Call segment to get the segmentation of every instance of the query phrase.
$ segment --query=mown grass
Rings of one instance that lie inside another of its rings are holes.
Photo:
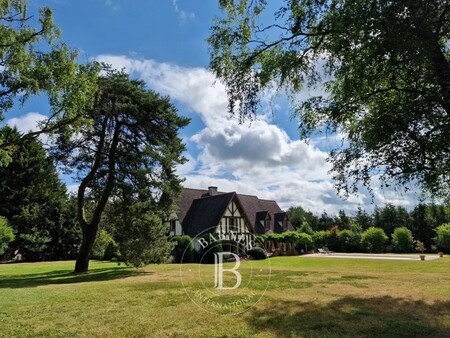
[[[180,265],[153,265],[137,270],[112,263],[92,262],[90,273],[79,275],[72,274],[73,262],[59,262],[11,264],[0,265],[0,337],[80,336],[85,337],[253,337],[450,337],[450,257],[429,261],[398,261],[355,259],[279,257],[271,259],[272,275],[269,287],[263,298],[250,310],[237,316],[219,316],[203,311],[191,302],[180,283]],[[266,281],[262,280],[253,284],[254,289],[264,289]],[[183,280],[188,288],[195,288],[199,281]],[[241,269],[248,269],[251,262],[242,262]],[[253,267],[264,266],[264,262],[252,262]]]

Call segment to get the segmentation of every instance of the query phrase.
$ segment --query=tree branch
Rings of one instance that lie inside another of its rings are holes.
[[[108,156],[109,160],[108,167],[108,174],[105,187],[98,203],[95,209],[91,220],[91,224],[98,225],[100,221],[103,212],[110,197],[112,191],[114,187],[114,182],[116,178],[116,154],[118,145],[120,140],[120,136],[122,125],[116,118],[114,132],[110,149]]]
[[[101,160],[105,143],[107,125],[108,125],[109,118],[106,116],[103,121],[99,144],[92,167],[88,174],[82,179],[80,185],[78,189],[77,200],[77,206],[78,218],[81,225],[84,230],[90,225],[86,219],[84,206],[85,196],[85,192],[88,185],[92,180],[100,167],[102,162]]]

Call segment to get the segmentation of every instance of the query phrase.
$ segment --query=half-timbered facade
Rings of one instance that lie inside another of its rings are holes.
[[[171,235],[187,235],[194,237],[210,233],[221,237],[225,249],[231,250],[237,239],[244,238],[247,243],[250,239],[252,234],[257,235],[262,234],[279,233],[294,229],[289,220],[287,215],[278,205],[275,201],[260,199],[254,196],[239,194],[234,192],[228,193],[218,192],[216,187],[209,187],[208,190],[190,189],[185,187],[178,201],[178,212],[173,214],[169,222]]]

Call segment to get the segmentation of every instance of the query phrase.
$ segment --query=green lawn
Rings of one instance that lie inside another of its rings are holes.
[[[268,290],[260,302],[250,310],[237,316],[219,316],[203,311],[190,301],[181,285],[179,265],[152,265],[139,270],[102,262],[92,262],[90,273],[82,275],[72,275],[73,262],[58,262],[11,264],[0,265],[0,337],[74,336],[95,337],[111,336],[120,337],[191,337],[345,337],[349,336],[396,337],[450,337],[450,257],[429,261],[396,261],[352,259],[284,257],[271,258],[272,276]],[[243,261],[241,269],[248,269],[251,263]],[[187,287],[194,287],[196,282],[186,280]],[[254,268],[266,263],[252,262]]]

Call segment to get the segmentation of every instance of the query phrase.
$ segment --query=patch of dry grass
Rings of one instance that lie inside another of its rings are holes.
[[[181,285],[179,265],[152,265],[138,271],[111,263],[93,262],[89,273],[84,275],[72,275],[73,262],[64,262],[0,265],[0,337],[44,336],[119,337],[129,336],[170,337],[331,337],[367,336],[402,337],[448,337],[450,330],[450,259],[446,257],[432,261],[379,261],[359,259],[319,259],[295,257],[279,257],[271,259],[272,275],[268,290],[260,302],[250,310],[238,316],[219,316],[203,311],[190,301]],[[188,288],[197,286],[198,280],[184,280]],[[261,285],[253,284],[255,289],[263,289],[265,280],[261,278]],[[249,269],[249,262],[243,262],[241,269]],[[252,262],[254,267],[264,263]],[[206,272],[211,267],[201,266]]]

